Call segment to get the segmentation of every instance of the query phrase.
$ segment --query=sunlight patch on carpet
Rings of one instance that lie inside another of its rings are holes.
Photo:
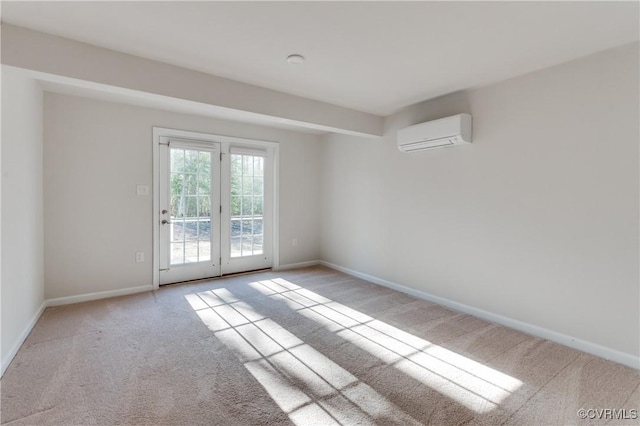
[[[250,286],[272,299],[282,301],[289,307],[305,317],[316,322],[356,346],[397,369],[407,375],[478,413],[485,413],[496,409],[503,400],[517,390],[523,383],[519,380],[452,351],[427,341],[351,308],[329,299],[281,278],[254,282]]]
[[[257,312],[246,303],[238,301],[229,293],[219,289],[210,291],[186,295],[186,299],[205,325],[232,351],[278,406],[296,425],[376,424],[378,420],[391,417],[398,423],[405,424],[418,423],[413,418],[363,382],[271,319]]]

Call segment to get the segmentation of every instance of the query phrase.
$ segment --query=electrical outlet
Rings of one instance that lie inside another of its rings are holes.
[[[144,252],[136,252],[136,254],[135,258],[137,263],[145,262],[144,261]]]
[[[294,246],[294,247],[298,245],[298,240],[297,238],[293,238],[292,241],[292,246]]]
[[[147,185],[137,185],[136,190],[137,195],[140,196],[148,196],[149,194],[149,186]]]

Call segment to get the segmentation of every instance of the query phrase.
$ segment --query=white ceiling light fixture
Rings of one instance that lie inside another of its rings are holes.
[[[298,64],[302,64],[305,60],[305,59],[302,55],[298,54],[292,54],[287,57],[287,62],[290,64],[294,64],[294,65]]]

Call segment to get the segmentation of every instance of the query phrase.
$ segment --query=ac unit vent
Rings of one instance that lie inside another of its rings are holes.
[[[403,152],[412,152],[471,143],[471,130],[472,122],[471,115],[467,114],[459,114],[459,115],[422,123],[398,130],[397,138],[398,149]]]

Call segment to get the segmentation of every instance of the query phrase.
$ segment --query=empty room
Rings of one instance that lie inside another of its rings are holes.
[[[150,424],[157,425],[640,425],[640,3],[636,1],[500,2],[427,2],[1,1],[0,284],[0,423],[10,425]]]

